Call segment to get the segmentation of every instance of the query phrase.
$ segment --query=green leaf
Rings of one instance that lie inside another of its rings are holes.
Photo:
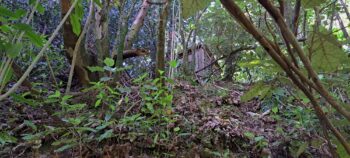
[[[241,95],[241,100],[242,102],[246,102],[254,98],[255,97],[257,97],[264,98],[268,93],[271,89],[272,87],[269,85],[267,85],[263,82],[259,82],[257,83],[247,92],[242,96]]]
[[[255,137],[254,140],[256,142],[257,142],[261,141],[265,139],[263,136],[257,136],[259,137]]]
[[[14,24],[13,27],[14,28],[21,31],[25,32],[26,38],[27,36],[29,40],[38,47],[42,47],[44,44],[44,39],[39,35],[35,32],[33,30],[31,26],[26,24],[20,23],[16,24]]]
[[[102,7],[102,4],[100,0],[93,0],[94,4],[95,3],[100,7]]]
[[[113,59],[111,58],[106,58],[104,61],[105,64],[110,67],[114,66],[115,63]]]
[[[29,104],[27,105],[33,106],[37,105],[37,102],[36,101],[32,99],[28,99],[23,96],[24,95],[15,94],[11,94],[12,99],[16,102],[24,104]]]
[[[34,45],[38,47],[42,47],[44,44],[44,38],[43,40],[42,36],[39,35],[34,32],[26,32],[26,37],[28,37],[28,38]]]
[[[30,25],[22,23],[16,23],[18,24],[13,24],[13,28],[17,29],[18,30],[26,32],[30,32],[33,31],[32,27]]]
[[[75,146],[77,144],[69,144],[65,145],[53,151],[57,153],[58,152],[62,152]]]
[[[173,60],[169,62],[170,67],[175,68],[178,66],[178,62],[175,60]]]
[[[95,108],[101,105],[102,99],[98,99],[95,103]]]
[[[15,19],[19,19],[24,16],[25,16],[26,12],[25,10],[21,9],[17,9],[14,14],[15,15],[13,15]]]
[[[45,9],[42,4],[39,4],[37,7],[37,11],[41,14],[43,14],[45,11]]]
[[[75,126],[79,125],[82,121],[82,119],[80,118],[69,118],[65,120],[63,120],[74,125]]]
[[[69,112],[81,110],[85,107],[86,107],[86,104],[76,104],[68,106],[67,112]]]
[[[180,127],[175,127],[174,130],[174,132],[176,132],[180,131]]]
[[[48,96],[48,98],[59,98],[61,95],[60,91],[56,90],[58,91],[55,91],[55,93],[51,95]]]
[[[209,5],[212,0],[181,0],[182,13],[182,17],[185,19],[189,18],[189,17],[194,15],[199,11],[204,9],[209,6]]]
[[[13,44],[10,44],[8,45],[7,54],[10,58],[16,58],[19,54],[20,53],[23,46],[21,43],[17,43]]]
[[[109,138],[113,136],[113,129],[111,129],[107,131],[98,138],[98,141],[101,141],[107,138]]]
[[[15,143],[17,142],[17,138],[16,138],[12,136],[6,132],[0,132],[0,145],[3,145],[7,143]]]
[[[255,134],[251,132],[245,132],[244,135],[246,137],[249,139],[253,139],[255,136]]]
[[[104,69],[102,67],[96,66],[91,66],[93,67],[88,66],[89,71],[94,72],[104,72]]]
[[[153,114],[154,113],[154,109],[153,104],[149,103],[146,103],[146,106],[147,108],[150,112],[151,113]]]
[[[105,82],[109,81],[113,79],[112,77],[103,77],[99,79],[101,80],[99,81]]]
[[[272,108],[272,111],[275,115],[278,111],[278,108],[279,107],[275,106]]]
[[[311,63],[314,69],[318,72],[333,72],[339,70],[344,64],[348,64],[350,61],[346,54],[341,47],[341,45],[336,38],[331,33],[325,32],[319,32],[311,35],[307,45],[308,46],[307,50],[309,55],[311,55]]]
[[[311,9],[315,7],[319,6],[326,2],[328,0],[302,0],[301,3],[303,7],[307,9]]]
[[[308,144],[309,143],[302,143],[299,147],[297,152],[296,153],[295,157],[299,157],[304,151],[305,153],[306,148],[307,150]]]
[[[37,130],[37,127],[32,121],[24,120],[24,124],[30,127],[35,131]]]
[[[81,24],[80,22],[81,18],[79,18],[76,14],[72,14],[70,17],[70,21],[72,25],[73,29],[73,32],[78,36],[80,35],[81,31]]]
[[[0,6],[0,16],[10,17],[14,17],[14,13],[10,10],[2,6]]]

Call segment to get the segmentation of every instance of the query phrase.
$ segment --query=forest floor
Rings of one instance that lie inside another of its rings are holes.
[[[175,122],[168,124],[163,130],[169,130],[174,131],[176,127],[177,134],[171,135],[166,139],[158,139],[155,144],[154,132],[147,135],[138,135],[121,140],[111,138],[107,141],[86,143],[77,148],[70,149],[63,152],[56,153],[49,144],[60,136],[40,137],[41,142],[38,151],[35,147],[35,142],[20,141],[0,147],[0,157],[27,157],[35,155],[41,157],[157,157],[183,157],[190,158],[223,157],[314,157],[328,157],[328,152],[324,143],[317,148],[311,145],[320,142],[320,138],[316,134],[312,134],[302,127],[296,127],[294,123],[288,118],[278,118],[279,116],[264,106],[260,100],[256,99],[246,103],[240,103],[240,97],[249,86],[241,86],[223,82],[201,86],[194,86],[185,82],[177,82],[174,87],[173,112]],[[11,130],[12,135],[19,138],[32,130],[29,123],[25,123],[26,120],[31,120],[36,124],[54,124],[54,120],[41,110],[7,101],[4,106],[0,106],[0,130]],[[107,130],[112,128],[115,133],[129,135],[134,132],[129,129],[121,129],[121,125],[117,124],[109,125]],[[139,109],[135,108],[131,113],[137,113]],[[84,94],[84,98],[89,97],[89,94]],[[153,132],[160,131],[155,129]]]

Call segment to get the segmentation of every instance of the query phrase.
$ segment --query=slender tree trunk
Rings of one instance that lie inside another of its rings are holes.
[[[343,33],[345,39],[350,40],[349,34],[348,33],[346,29],[346,27],[343,22],[339,14],[340,13],[336,13],[335,15],[338,21],[339,25],[339,26],[341,29]]]
[[[158,79],[161,75],[160,71],[162,71],[164,74],[165,68],[165,37],[166,27],[167,21],[168,11],[170,0],[167,0],[164,6],[161,6],[159,9],[159,14],[160,12],[159,18],[158,35],[157,48],[156,67],[156,76]]]
[[[297,38],[298,33],[299,21],[301,9],[301,0],[297,0],[297,1],[294,8],[294,13],[292,25],[292,29],[294,33],[294,34]]]
[[[146,17],[150,4],[149,5],[148,0],[143,0],[143,2],[139,11],[131,27],[129,32],[127,33],[124,44],[124,48],[127,50],[132,48],[132,45],[135,38],[137,34],[140,30],[143,25],[145,17]]]
[[[115,56],[117,57],[116,62],[116,67],[118,68],[122,68],[123,66],[123,58],[125,49],[124,44],[125,46],[125,41],[128,31],[128,21],[135,6],[136,0],[133,0],[131,6],[131,7],[128,12],[125,11],[126,7],[128,1],[122,0],[121,0],[118,8],[119,10],[119,14],[118,27],[117,36],[115,40],[115,44],[112,51],[112,55],[113,59]],[[115,75],[115,79],[119,79],[121,76],[121,72],[117,72]]]
[[[97,61],[98,65],[98,66],[103,67],[104,63],[103,64],[104,59],[110,56],[109,52],[110,48],[109,31],[109,15],[108,15],[112,5],[110,1],[111,0],[107,0],[103,3],[102,7],[97,6],[97,10],[95,14],[95,27],[94,31],[96,43],[95,41],[98,57]],[[99,73],[99,77],[102,77],[103,73]]]
[[[340,0],[340,2],[346,14],[349,21],[350,21],[350,13],[348,9],[348,7],[346,3],[346,0]]]
[[[179,22],[181,38],[181,44],[183,49],[182,51],[183,55],[182,60],[182,70],[185,76],[189,75],[188,65],[189,61],[187,48],[187,44],[185,43],[187,43],[185,35],[185,27],[183,18],[182,13],[180,8]],[[180,5],[183,5],[180,1],[179,7],[183,7]]]
[[[330,22],[329,31],[332,32],[334,23],[334,19],[336,11],[336,3],[333,3],[332,6],[332,13],[330,17]]]

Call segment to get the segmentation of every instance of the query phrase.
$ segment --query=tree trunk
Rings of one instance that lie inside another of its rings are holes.
[[[335,13],[335,15],[338,21],[339,25],[339,26],[341,29],[343,33],[343,35],[346,40],[350,40],[350,37],[346,29],[346,27],[343,22],[339,14],[340,13]]]
[[[137,34],[140,30],[143,25],[145,17],[146,17],[150,4],[149,5],[148,0],[143,0],[143,2],[141,8],[138,13],[131,27],[129,32],[127,33],[124,44],[124,49],[126,49],[127,50],[132,48],[132,45],[135,38]]]
[[[159,18],[158,35],[157,48],[156,67],[156,76],[158,79],[161,75],[159,71],[165,71],[165,35],[166,27],[168,12],[168,7],[170,2],[171,1],[167,0],[164,6],[160,7],[159,10],[160,15]]]
[[[251,23],[240,8],[234,1],[230,0],[220,0],[223,5],[226,9],[240,24],[244,26],[244,29],[252,35],[263,47],[266,51],[279,65],[287,74],[288,76],[293,82],[309,99],[321,124],[325,124],[329,130],[331,130],[336,137],[341,143],[349,155],[350,153],[350,146],[346,140],[339,131],[339,130],[335,128],[328,118],[326,116],[316,99],[312,93],[306,86],[311,86],[321,95],[341,114],[349,120],[350,116],[349,112],[342,107],[331,97],[329,93],[320,82],[319,78],[312,68],[310,63],[295,37],[293,33],[288,27],[284,21],[282,16],[272,3],[268,0],[259,0],[259,2],[269,13],[272,16],[282,33],[295,49],[297,53],[308,72],[312,77],[312,81],[308,80],[306,76],[290,62],[287,58],[275,44],[256,28],[254,24]]]
[[[97,6],[97,11],[95,15],[95,27],[94,31],[96,42],[95,41],[98,56],[97,63],[98,61],[98,66],[103,67],[104,65],[103,60],[104,62],[104,59],[110,56],[109,53],[110,46],[109,33],[109,25],[108,27],[109,21],[109,15],[108,15],[112,5],[109,0],[107,0],[103,3],[102,8]],[[102,77],[102,73],[98,76]]]
[[[225,65],[224,76],[223,80],[225,81],[229,81],[229,82],[233,81],[233,76],[235,71],[236,65],[236,61],[239,55],[239,52],[232,52],[227,58],[225,61]]]
[[[348,7],[346,3],[346,0],[340,0],[340,2],[346,14],[349,21],[350,21],[350,13],[348,9]]]
[[[96,80],[96,76],[87,70],[87,66],[90,66],[94,64],[94,58],[93,56],[86,53],[85,47],[82,46],[79,52],[77,52],[77,59],[75,67],[75,73],[77,77],[80,84],[84,85],[88,85],[91,80],[91,79]],[[71,62],[73,56],[73,52],[76,44],[78,40],[78,36],[73,32],[73,28],[69,18],[68,18],[63,27],[63,33],[64,47],[66,55],[67,59],[68,58],[69,62]],[[61,0],[61,14],[63,18],[65,16],[68,11],[71,5],[71,1],[69,0]]]

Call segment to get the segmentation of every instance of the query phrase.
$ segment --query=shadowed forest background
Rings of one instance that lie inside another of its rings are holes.
[[[157,157],[208,158],[215,157],[350,157],[350,149],[350,5],[350,0],[0,0],[0,157],[88,157],[121,158],[138,157],[142,158]]]

